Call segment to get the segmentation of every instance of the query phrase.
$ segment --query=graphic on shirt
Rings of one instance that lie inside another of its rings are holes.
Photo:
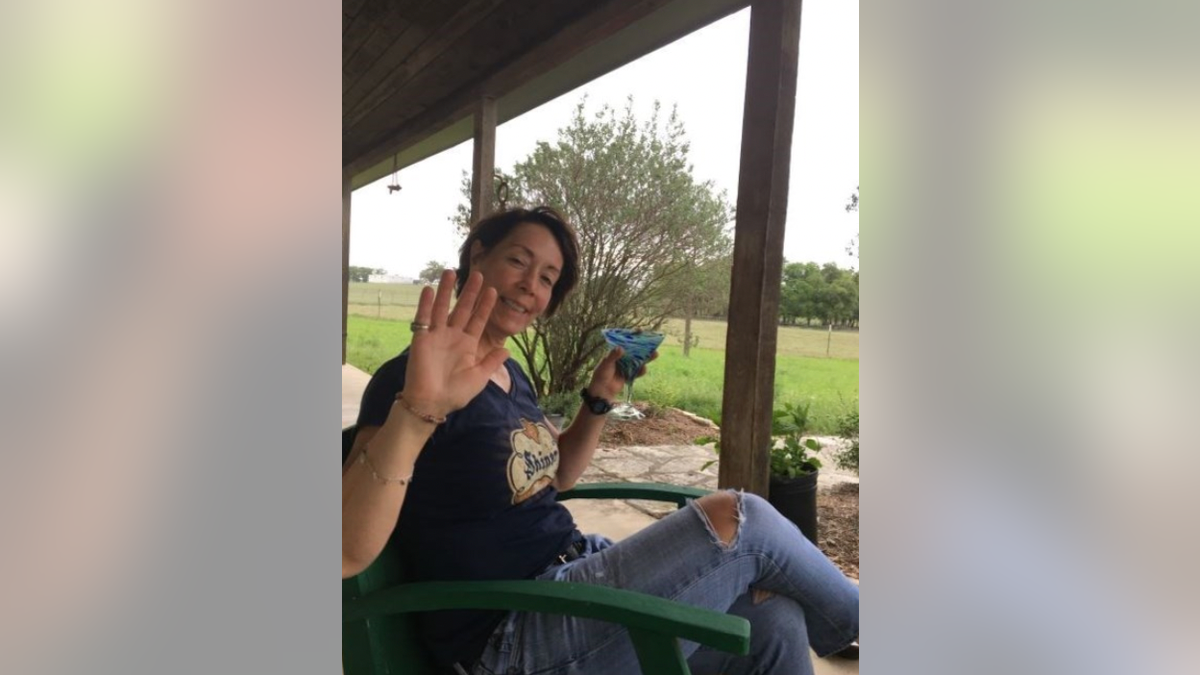
[[[512,453],[508,463],[508,478],[513,504],[521,503],[551,483],[556,475],[559,462],[559,452],[552,434],[544,424],[534,422],[521,418],[522,428],[513,431],[510,437]]]

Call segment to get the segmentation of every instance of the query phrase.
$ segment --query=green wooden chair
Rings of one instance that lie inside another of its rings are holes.
[[[627,627],[644,675],[691,675],[680,648],[681,638],[734,654],[748,653],[750,625],[745,619],[640,593],[586,584],[550,581],[407,582],[397,546],[391,541],[377,560],[364,572],[343,582],[343,667],[346,675],[435,675],[440,674],[417,639],[412,613],[435,610],[460,609],[512,610],[557,613],[614,622]],[[707,494],[704,490],[657,484],[602,483],[582,485],[561,494],[560,498],[642,499],[671,502],[682,508],[686,500]],[[343,430],[343,464],[353,442],[355,427]]]

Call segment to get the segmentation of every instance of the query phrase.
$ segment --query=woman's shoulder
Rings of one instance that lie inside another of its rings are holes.
[[[533,386],[531,381],[519,362],[512,357],[509,357],[506,362],[506,366],[509,373],[512,377],[514,381],[514,387],[518,383],[522,384],[522,388],[532,392]]]
[[[398,378],[402,383],[409,356],[409,350],[405,349],[401,353],[382,364],[375,372],[372,376],[372,380],[382,380]]]
[[[381,424],[396,394],[403,389],[408,355],[408,349],[381,365],[372,376],[364,391],[360,411],[360,423],[376,423]]]
[[[511,374],[513,374],[523,380],[528,381],[528,377],[520,362],[516,360],[517,359],[511,356],[505,362],[507,368]]]

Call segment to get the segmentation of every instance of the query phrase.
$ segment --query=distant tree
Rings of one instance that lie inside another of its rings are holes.
[[[846,271],[832,283],[836,304],[831,323],[841,326],[854,327],[858,326],[859,313],[858,309],[859,295],[858,274]]]
[[[367,282],[371,274],[386,274],[385,270],[381,269],[356,266],[351,266],[348,268],[350,281],[355,282]]]
[[[852,279],[852,271],[839,268],[835,263],[827,263],[822,266],[820,275],[823,282],[817,296],[816,314],[823,325],[847,325],[851,314],[857,314],[857,286]]]
[[[595,114],[585,114],[586,99],[579,104],[567,126],[559,130],[556,142],[540,142],[531,154],[498,178],[507,186],[507,205],[550,205],[564,214],[577,230],[581,246],[580,281],[573,298],[551,319],[537,321],[530,331],[514,339],[539,396],[579,390],[588,369],[607,351],[600,330],[612,326],[658,330],[679,304],[670,291],[678,289],[679,280],[695,266],[725,256],[731,247],[728,233],[733,211],[723,192],[718,193],[710,182],[698,182],[693,176],[683,124],[673,110],[664,121],[657,102],[648,121],[640,124],[634,115],[632,98],[621,115],[607,105]],[[463,176],[464,199],[452,220],[465,232],[469,217],[470,180]]]
[[[430,260],[420,273],[418,278],[427,283],[436,283],[440,278],[443,271],[447,268],[447,264],[434,260]]]
[[[730,251],[720,257],[700,262],[677,276],[668,283],[664,296],[669,304],[669,314],[684,318],[683,355],[689,357],[691,348],[698,345],[698,337],[692,334],[692,319],[727,315],[732,271],[732,252]]]
[[[812,319],[818,316],[818,299],[824,284],[820,266],[813,262],[803,263],[784,263],[780,303],[781,321],[786,324],[795,324],[801,317],[811,324]]]
[[[849,200],[845,207],[846,213],[857,212],[859,209],[859,186],[856,186],[854,193],[850,195]],[[859,258],[859,233],[856,233],[847,245],[846,250],[847,254],[855,258]]]

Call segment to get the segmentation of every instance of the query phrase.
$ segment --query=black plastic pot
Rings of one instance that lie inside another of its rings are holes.
[[[817,488],[818,470],[793,479],[771,476],[769,486],[768,501],[782,514],[798,526],[801,532],[816,546],[818,539]]]

